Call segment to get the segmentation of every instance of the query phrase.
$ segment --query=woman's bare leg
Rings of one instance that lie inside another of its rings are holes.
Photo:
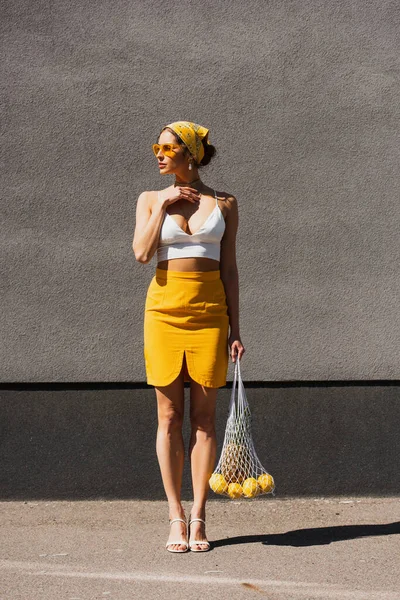
[[[213,471],[215,465],[217,445],[215,427],[215,416],[216,400],[218,388],[211,388],[203,386],[192,380],[191,384],[190,407],[191,435],[189,447],[189,456],[191,463],[191,467],[194,501],[190,516],[194,518],[200,518],[205,519],[205,507],[209,489],[208,481]],[[207,541],[204,524],[197,521],[191,525],[190,536],[191,540],[195,539]],[[204,549],[204,545],[195,545],[194,549]]]
[[[186,518],[181,502],[181,487],[184,464],[185,452],[182,431],[184,412],[184,394],[183,367],[180,374],[169,386],[155,387],[157,400],[158,420],[158,426],[156,442],[156,450],[164,487],[169,505],[169,518]],[[185,538],[186,532],[184,524],[178,521],[172,524],[170,528],[170,534],[168,540]],[[169,547],[176,550],[184,550],[186,546],[179,544],[174,544]]]

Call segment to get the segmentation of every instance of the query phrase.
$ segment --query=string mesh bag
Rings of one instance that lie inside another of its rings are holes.
[[[238,356],[235,363],[234,376],[227,421],[222,451],[217,465],[209,480],[210,487],[216,494],[225,495],[232,499],[243,498],[252,498],[270,493],[274,495],[275,485],[273,477],[268,473],[261,463],[256,453],[253,442],[251,428],[251,412],[246,396],[240,370],[240,360]],[[238,383],[238,391],[236,396],[236,383]]]

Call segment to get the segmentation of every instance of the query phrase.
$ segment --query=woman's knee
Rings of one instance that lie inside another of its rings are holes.
[[[158,423],[160,427],[168,431],[174,430],[183,426],[184,412],[184,401],[173,401],[166,397],[163,396],[158,399]]]
[[[160,389],[156,388],[158,411],[158,422],[159,426],[168,430],[172,430],[178,428],[182,428],[184,415],[184,393],[183,388],[177,378],[170,386]]]
[[[182,428],[183,424],[183,415],[181,411],[173,408],[164,410],[160,411],[159,410],[158,419],[159,426],[167,430],[173,430],[178,428]]]
[[[190,415],[190,420],[192,429],[200,430],[210,434],[215,433],[215,413],[207,411],[192,411]]]

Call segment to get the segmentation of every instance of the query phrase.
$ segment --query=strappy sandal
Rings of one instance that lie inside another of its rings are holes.
[[[189,548],[188,545],[188,541],[184,540],[179,540],[175,541],[171,541],[167,542],[166,547],[169,552],[176,553],[183,553],[188,552]],[[169,521],[170,526],[171,524],[177,521],[180,521],[184,523],[186,527],[186,537],[188,537],[188,528],[186,520],[180,518],[176,518]],[[182,550],[176,549],[171,549],[167,547],[175,544],[184,545],[186,546],[186,548]]]
[[[194,541],[189,541],[189,546],[191,551],[194,552],[205,552],[210,550],[210,543],[207,541],[201,540],[192,540]],[[205,520],[204,520],[200,518],[193,518],[195,519],[190,519],[189,523],[189,527],[193,522],[198,521],[203,522],[205,525]],[[195,545],[207,545],[207,547],[203,549],[195,549],[191,547]]]

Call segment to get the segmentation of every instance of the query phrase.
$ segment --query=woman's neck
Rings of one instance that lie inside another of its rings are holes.
[[[194,180],[187,181],[176,179],[174,183],[174,186],[185,185],[195,186],[198,185],[202,185],[202,182],[200,178],[198,177],[196,178],[192,179]]]

